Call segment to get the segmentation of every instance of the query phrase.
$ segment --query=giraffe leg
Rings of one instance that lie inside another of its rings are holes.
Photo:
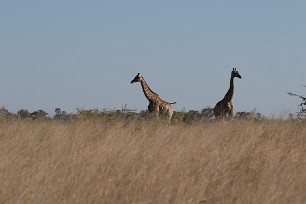
[[[234,113],[233,109],[231,109],[229,115],[229,116],[232,120],[234,117]]]
[[[154,111],[156,118],[159,118],[159,111],[160,113],[159,106],[157,105],[154,106]]]
[[[171,122],[171,120],[173,113],[172,111],[169,115],[168,124],[172,123]]]
[[[150,113],[154,112],[154,105],[150,100],[148,107],[148,109]]]
[[[234,107],[232,103],[230,103],[229,106],[229,115],[232,119],[234,116]]]
[[[173,114],[173,108],[171,107],[169,107],[167,111],[168,121],[168,123],[169,125]]]
[[[159,118],[159,106],[157,105],[152,101],[150,101],[148,106],[148,110],[151,115],[154,114],[155,116],[155,118]]]

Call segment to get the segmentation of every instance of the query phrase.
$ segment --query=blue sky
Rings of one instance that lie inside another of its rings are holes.
[[[289,91],[305,94],[305,88],[300,86],[306,83],[306,1],[300,0],[287,1],[283,0],[261,0],[253,1],[247,0],[163,1],[159,0],[153,1],[140,0],[136,1],[104,1],[56,0],[52,1],[42,0],[0,0],[0,106],[4,106],[11,111],[17,111],[23,107],[31,111],[42,109],[52,113],[57,106],[69,112],[74,112],[76,108],[119,108],[123,105],[139,110],[146,109],[148,104],[141,90],[140,84],[128,84],[139,71],[143,75],[150,87],[166,101],[176,101],[175,110],[189,109],[200,110],[208,105],[212,107],[224,96],[228,89],[231,69],[236,66],[242,76],[241,80],[235,80],[235,111],[250,111],[254,109],[267,115],[280,115],[297,111],[298,99],[287,95]]]

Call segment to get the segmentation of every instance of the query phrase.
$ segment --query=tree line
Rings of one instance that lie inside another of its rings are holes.
[[[147,110],[138,111],[135,109],[127,108],[129,106],[125,105],[118,109],[83,109],[77,108],[75,113],[68,113],[59,108],[55,108],[53,116],[50,116],[47,112],[43,110],[39,110],[31,112],[26,109],[22,109],[16,112],[18,113],[13,113],[9,111],[4,107],[0,107],[0,119],[12,119],[35,120],[59,120],[66,121],[70,120],[87,119],[97,119],[101,118],[110,120],[111,119],[136,120],[134,119],[148,119],[152,118],[150,114]],[[172,119],[173,122],[184,122],[188,123],[193,121],[210,120],[214,119],[214,110],[210,107],[205,107],[201,111],[195,110],[191,110],[187,111],[184,109],[180,111],[174,111]],[[287,93],[291,96],[299,98],[302,101],[298,104],[299,110],[296,114],[289,113],[288,117],[290,119],[306,120],[306,97],[301,94],[297,94],[292,92]],[[234,115],[236,119],[259,120],[267,118],[264,115],[253,110],[254,111],[246,111],[238,112]]]

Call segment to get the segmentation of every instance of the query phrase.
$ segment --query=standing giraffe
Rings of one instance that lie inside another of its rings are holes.
[[[168,119],[170,123],[170,121],[173,114],[173,108],[171,105],[171,104],[175,104],[177,102],[171,103],[167,102],[161,99],[158,94],[157,94],[151,90],[142,76],[141,77],[139,73],[135,76],[135,78],[129,83],[140,82],[145,96],[149,102],[148,109],[150,113],[154,113],[156,116],[158,118],[160,114],[163,114],[168,116]]]
[[[223,99],[216,104],[214,108],[214,114],[216,118],[220,117],[227,118],[228,116],[233,117],[234,111],[234,105],[232,100],[234,93],[234,78],[236,77],[241,79],[242,78],[236,69],[237,68],[233,68],[232,73],[231,71],[230,86],[228,91],[226,94]]]

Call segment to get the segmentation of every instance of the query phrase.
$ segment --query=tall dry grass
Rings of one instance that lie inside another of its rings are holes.
[[[183,124],[173,125],[169,127],[155,121],[134,121],[127,123],[120,121],[79,121],[63,123],[52,121],[27,121],[18,120],[0,122],[0,203],[185,203],[306,203],[306,122],[269,120],[263,121],[248,121],[236,120],[228,122],[201,122],[187,125]]]

